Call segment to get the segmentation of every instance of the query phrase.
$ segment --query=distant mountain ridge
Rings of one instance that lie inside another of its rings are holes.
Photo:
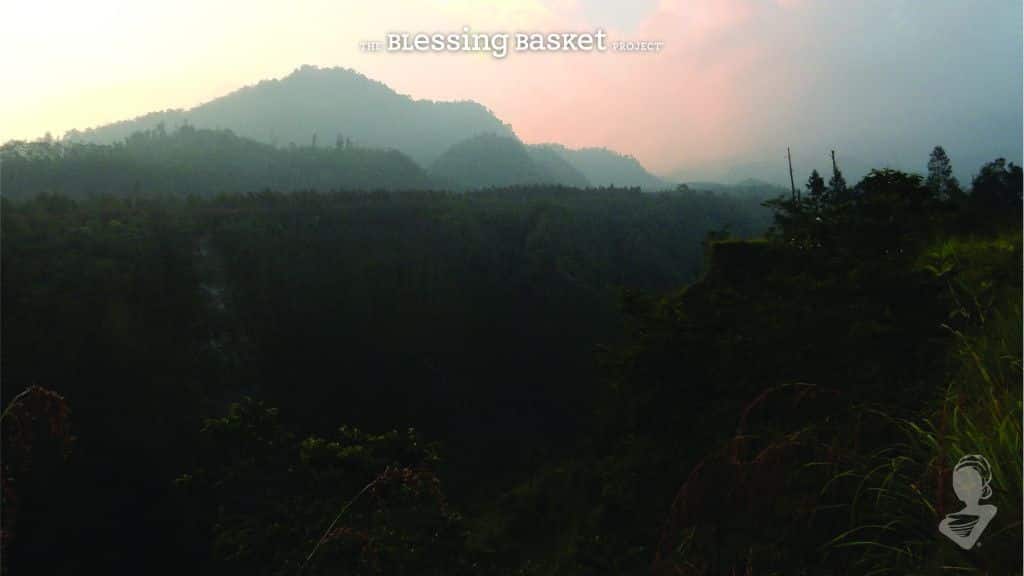
[[[534,163],[549,176],[552,182],[567,186],[583,188],[593,186],[586,176],[562,155],[547,146],[529,145],[525,148],[529,156]]]
[[[548,143],[535,145],[535,148],[546,149],[559,155],[584,176],[592,186],[601,187],[607,186],[636,187],[650,191],[670,188],[669,184],[647,171],[635,158],[604,148],[593,148],[571,149],[559,144]]]
[[[649,191],[669,187],[650,173],[633,158],[602,148],[569,149],[559,144],[522,145],[511,128],[483,106],[473,101],[445,102],[415,100],[351,69],[302,66],[284,78],[262,81],[186,110],[166,110],[90,129],[67,132],[65,142],[111,144],[124,141],[135,133],[159,129],[171,132],[183,126],[215,130],[228,130],[240,137],[279,147],[288,146],[330,148],[341,146],[398,150],[432,173],[438,183],[464,189],[525,184],[558,184],[576,187],[603,186],[638,187]],[[510,154],[508,158],[489,157],[488,154]]]
[[[441,185],[459,189],[466,189],[541,184],[550,184],[581,188],[594,187],[635,187],[648,191],[667,189],[669,185],[650,174],[634,159],[606,149],[595,148],[575,150],[555,144],[525,145],[514,137],[491,134],[482,134],[455,144],[442,154],[430,169],[430,176]]]
[[[446,150],[432,165],[429,173],[434,180],[443,186],[458,189],[466,189],[554,183],[554,177],[533,160],[524,145],[516,138],[492,134],[481,134],[457,143]]]
[[[169,130],[188,124],[202,128],[231,130],[236,135],[277,146],[317,144],[321,146],[332,146],[338,141],[350,141],[358,146],[397,150],[409,156],[422,166],[429,166],[451,145],[481,133],[492,133],[511,136],[513,131],[485,107],[473,101],[441,102],[413,99],[351,69],[303,66],[282,79],[261,81],[187,110],[166,110],[91,129],[69,132],[65,138],[74,141],[108,144],[123,140],[135,132],[152,129],[162,124]]]
[[[455,144],[443,153],[434,163],[429,172],[432,178],[442,186],[463,190],[480,188],[548,184],[585,188],[590,186],[590,181],[560,155],[547,148],[523,145],[517,138],[492,134],[481,134]]]

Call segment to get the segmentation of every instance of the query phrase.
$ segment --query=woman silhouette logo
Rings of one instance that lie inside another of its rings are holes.
[[[965,505],[961,511],[947,515],[939,526],[939,531],[965,550],[971,549],[996,513],[998,509],[993,505],[980,505],[979,500],[987,499],[993,494],[990,485],[992,476],[989,463],[982,455],[970,454],[961,458],[953,470],[953,486],[956,496]]]

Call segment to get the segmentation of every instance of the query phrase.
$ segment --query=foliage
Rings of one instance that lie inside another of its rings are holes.
[[[134,133],[123,141],[112,145],[43,142],[28,144],[11,143],[0,149],[4,162],[2,189],[7,198],[29,198],[42,193],[57,194],[76,199],[98,196],[212,196],[225,193],[242,193],[273,189],[289,191],[316,188],[327,190],[346,189],[430,189],[432,181],[412,160],[398,152],[350,146],[327,148],[310,146],[279,148],[238,137],[230,131],[199,129],[186,125],[168,133],[161,125],[151,130]]]
[[[918,265],[942,278],[948,287],[945,299],[950,306],[949,327],[954,362],[948,372],[948,383],[943,394],[924,405],[919,413],[905,418],[891,416],[881,405],[872,412],[878,424],[893,432],[891,444],[875,451],[863,451],[844,474],[859,480],[858,490],[850,503],[851,527],[830,543],[831,549],[847,547],[863,551],[854,560],[863,572],[928,573],[953,569],[968,573],[1020,573],[1022,484],[1021,479],[1021,278],[1016,266],[1021,257],[1021,237],[1006,236],[989,239],[952,239],[932,247],[922,255]],[[954,464],[964,454],[982,454],[993,464],[994,503],[1000,517],[983,536],[981,545],[967,552],[935,538],[935,528],[946,514],[958,508],[949,480]]]
[[[1007,163],[1004,159],[999,158],[982,166],[972,183],[972,190],[969,206],[981,216],[990,218],[998,223],[1018,224],[1022,203],[1022,169],[1011,162]]]
[[[953,198],[917,175],[882,169],[847,188],[811,177],[806,196],[772,201],[776,226],[763,238],[769,217],[755,199],[679,190],[649,195],[633,189],[509,188],[476,192],[256,192],[248,194],[133,194],[89,197],[63,176],[52,194],[1,200],[4,403],[43,382],[75,409],[75,448],[59,473],[17,488],[17,531],[4,553],[10,571],[164,572],[461,574],[803,574],[938,573],[946,567],[998,575],[1021,572],[1021,239],[1019,222],[1005,216],[1020,197],[1019,169],[997,161],[983,167],[968,196]],[[956,505],[947,478],[959,455],[976,452],[990,458],[998,513],[978,548],[965,554],[937,534],[938,521]],[[134,151],[190,138],[234,141],[230,134],[140,136]],[[4,416],[4,473],[22,466]],[[288,152],[337,162],[350,151]],[[216,182],[227,161],[222,158],[195,182]],[[101,174],[105,165],[94,157],[81,172]]]
[[[780,201],[775,239],[771,243],[713,242],[710,266],[701,283],[659,300],[638,300],[638,336],[626,350],[614,402],[635,415],[620,424],[631,445],[643,446],[646,466],[630,472],[654,483],[666,471],[656,463],[692,459],[673,503],[655,555],[655,572],[669,574],[936,573],[946,568],[996,574],[1020,573],[1021,510],[1020,232],[974,238],[949,234],[962,226],[950,209],[926,190],[918,177],[878,170],[859,183],[850,202]],[[956,505],[948,479],[954,463],[965,453],[982,453],[994,461],[993,486],[1000,486],[993,502],[1005,515],[983,536],[983,546],[966,554],[937,534],[939,520]],[[697,460],[698,446],[718,446]],[[659,494],[647,486],[634,489],[636,495]],[[759,426],[751,429],[751,414],[760,413]],[[713,341],[700,340],[696,335],[716,334]]]
[[[926,185],[938,199],[959,200],[963,193],[957,180],[953,175],[952,163],[942,146],[936,146],[933,150],[929,159]]]
[[[50,390],[33,385],[11,399],[0,416],[2,431],[4,458],[0,478],[0,496],[3,508],[2,525],[0,529],[0,550],[3,571],[8,573],[12,564],[10,554],[18,536],[18,519],[31,520],[32,515],[45,515],[56,501],[45,492],[54,487],[48,478],[65,472],[63,465],[72,448],[74,439],[70,432],[70,408],[64,397]],[[26,522],[29,526],[27,537],[44,541],[53,535],[32,531],[32,523]],[[18,566],[19,557],[13,563]]]
[[[447,193],[265,193],[184,198],[139,196],[82,198],[48,195],[2,202],[4,401],[34,383],[48,383],[75,407],[78,444],[67,474],[54,479],[54,506],[19,521],[21,534],[58,530],[53,539],[25,537],[11,553],[11,558],[38,558],[42,549],[58,547],[66,553],[46,556],[57,573],[88,564],[115,573],[165,557],[158,571],[191,571],[208,558],[208,551],[172,484],[173,478],[198,466],[201,421],[218,416],[245,394],[279,407],[282,425],[300,437],[330,438],[342,423],[369,429],[415,426],[424,436],[443,442],[447,456],[436,472],[454,502],[467,507],[487,502],[549,460],[574,452],[580,435],[590,427],[596,369],[592,360],[596,346],[619,338],[619,287],[629,284],[657,291],[694,279],[703,259],[700,243],[705,231],[729,224],[738,236],[763,231],[769,215],[753,200],[698,194],[649,195],[623,189],[583,190],[541,187],[497,190],[467,195]]]
[[[247,574],[319,574],[341,570],[364,574],[454,574],[466,571],[455,552],[461,549],[463,534],[459,517],[449,510],[434,471],[439,460],[435,448],[422,442],[414,430],[373,435],[345,426],[329,437],[297,437],[281,427],[277,411],[249,398],[231,406],[226,416],[205,421],[202,431],[197,470],[176,480],[186,506],[193,509],[200,543],[210,534],[210,552],[202,571]]]

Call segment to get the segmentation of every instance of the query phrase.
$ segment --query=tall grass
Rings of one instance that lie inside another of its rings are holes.
[[[1019,235],[989,239],[952,239],[924,253],[919,267],[946,280],[951,308],[948,325],[952,352],[948,385],[916,418],[899,418],[880,410],[866,410],[861,424],[889,434],[892,442],[866,455],[855,457],[853,464],[826,486],[824,491],[853,487],[853,498],[848,503],[851,526],[824,546],[826,556],[848,560],[852,572],[867,574],[938,574],[943,573],[1020,574],[1022,570],[1022,376],[1021,241]],[[936,528],[945,515],[960,509],[951,485],[952,468],[963,454],[983,454],[991,464],[993,497],[985,502],[996,505],[999,511],[975,547],[965,552],[941,535]]]

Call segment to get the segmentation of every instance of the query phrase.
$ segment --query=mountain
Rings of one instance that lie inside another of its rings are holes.
[[[472,101],[440,102],[413,99],[349,69],[302,66],[283,79],[266,80],[187,110],[170,110],[151,113],[137,118],[83,131],[72,131],[65,137],[72,142],[111,143],[123,140],[136,131],[153,129],[162,124],[169,130],[187,124],[198,127],[230,130],[239,136],[277,146],[318,144],[330,146],[348,140],[361,147],[393,148],[409,156],[422,166],[430,166],[442,152],[454,144],[481,133],[511,136],[513,131],[483,106]]]
[[[667,183],[651,174],[632,156],[623,155],[609,149],[599,148],[570,149],[559,144],[542,144],[535,147],[549,150],[557,154],[580,173],[594,186],[602,186],[639,187],[645,190],[660,190],[670,187]]]
[[[603,148],[570,149],[558,144],[522,145],[510,127],[483,106],[471,101],[449,102],[415,100],[350,69],[302,66],[284,78],[262,81],[187,110],[166,110],[95,128],[68,132],[63,141],[70,143],[112,144],[124,141],[137,132],[160,130],[170,132],[184,126],[214,130],[230,130],[234,135],[279,148],[372,148],[397,150],[437,176],[439,183],[462,189],[523,184],[558,184],[576,187],[601,186],[639,187],[646,190],[665,189],[668,185],[648,172],[634,158]]]
[[[586,177],[560,154],[548,146],[531,145],[526,147],[528,153],[533,162],[550,177],[550,181],[562,185],[581,188],[591,187],[591,183]]]
[[[550,183],[555,183],[554,176],[532,158],[526,147],[515,138],[493,134],[482,134],[457,143],[444,152],[433,164],[430,171],[431,178],[444,186],[461,189],[496,187]]]
[[[431,177],[443,186],[460,190],[517,186],[527,186],[531,184],[559,184],[566,187],[579,188],[588,188],[590,184],[586,177],[565,160],[561,155],[546,147],[526,146],[515,137],[490,133],[477,135],[461,141],[446,151],[434,163],[430,170]]]

